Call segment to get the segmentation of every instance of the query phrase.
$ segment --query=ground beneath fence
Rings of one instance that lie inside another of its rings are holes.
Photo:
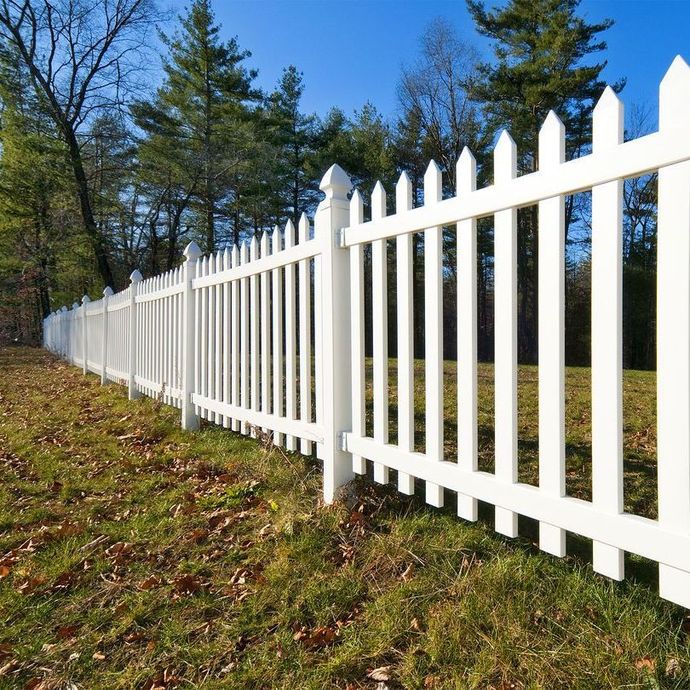
[[[683,610],[657,597],[654,566],[635,559],[626,564],[631,579],[615,584],[591,573],[588,543],[571,539],[568,558],[560,560],[538,553],[533,544],[534,524],[521,523],[522,538],[511,542],[494,535],[490,518],[471,525],[454,518],[452,507],[440,512],[365,481],[353,485],[342,503],[327,508],[320,504],[320,469],[312,460],[240,437],[210,424],[192,435],[179,430],[179,412],[147,399],[129,402],[124,388],[108,386],[36,348],[0,348],[0,688],[378,688],[511,688],[690,687],[690,620]]]

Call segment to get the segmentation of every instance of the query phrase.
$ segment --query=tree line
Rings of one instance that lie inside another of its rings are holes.
[[[287,65],[272,92],[259,89],[250,54],[236,37],[224,41],[209,0],[195,0],[172,24],[150,0],[2,0],[0,12],[0,337],[37,340],[43,316],[85,292],[97,296],[106,284],[122,290],[134,266],[149,276],[179,265],[183,246],[192,238],[208,253],[312,213],[319,199],[318,182],[331,163],[338,162],[367,197],[378,179],[390,193],[403,169],[411,179],[415,204],[423,203],[423,175],[431,158],[443,169],[444,195],[455,194],[455,163],[466,145],[478,162],[478,186],[493,183],[492,152],[498,131],[507,128],[518,146],[518,175],[538,169],[538,130],[551,108],[565,122],[568,159],[591,151],[591,112],[603,90],[605,34],[613,22],[588,23],[579,13],[579,0],[512,0],[494,9],[479,0],[466,2],[478,33],[488,39],[492,54],[489,61],[443,17],[434,21],[421,33],[417,58],[398,75],[398,113],[386,119],[370,100],[351,115],[336,106],[322,117],[302,110],[304,79],[297,65]],[[626,182],[624,198],[624,364],[634,368],[654,368],[656,178],[652,175]],[[587,193],[566,199],[566,357],[568,364],[589,364],[590,205]],[[518,211],[518,350],[521,363],[537,361],[537,207]],[[493,357],[493,220],[487,217],[478,221],[478,347],[481,360]],[[455,228],[444,231],[444,341],[446,357],[455,357]],[[423,238],[414,235],[415,355],[423,357]],[[151,89],[152,35],[158,26],[164,53],[158,86]],[[647,132],[649,115],[638,107],[629,120],[629,136]],[[394,324],[395,294],[391,288],[389,303]],[[393,289],[395,264],[391,259],[389,284]],[[391,328],[390,349],[395,354],[395,332]],[[622,79],[612,86],[619,92],[625,85]]]

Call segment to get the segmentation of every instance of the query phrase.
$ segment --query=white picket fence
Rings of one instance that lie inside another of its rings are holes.
[[[424,205],[413,209],[410,181],[404,173],[396,186],[396,213],[387,216],[385,191],[379,183],[372,194],[371,219],[365,222],[362,199],[340,167],[333,165],[320,183],[325,196],[315,215],[313,239],[307,217],[301,217],[297,242],[292,224],[241,247],[203,258],[193,242],[186,248],[183,267],[144,281],[136,270],[128,290],[52,314],[44,322],[45,347],[107,380],[127,382],[131,398],[143,393],[181,408],[184,428],[197,428],[199,416],[245,434],[263,427],[289,449],[310,453],[314,444],[324,464],[324,500],[332,502],[336,489],[373,462],[376,482],[388,482],[390,469],[396,470],[399,490],[410,495],[416,478],[425,481],[427,503],[441,507],[445,488],[457,493],[459,516],[476,521],[478,499],[494,505],[497,532],[516,537],[519,513],[539,521],[541,549],[563,557],[566,530],[593,540],[593,569],[612,578],[623,579],[625,551],[659,562],[660,596],[690,608],[690,67],[678,56],[660,85],[659,132],[623,142],[623,105],[608,87],[594,110],[592,154],[564,161],[564,126],[551,112],[539,135],[539,171],[516,177],[516,145],[504,131],[494,152],[494,185],[477,190],[474,158],[465,149],[457,166],[457,196],[442,200],[441,173],[432,161],[424,178]],[[622,180],[657,170],[658,176],[658,268],[657,349],[658,521],[623,512],[622,374]],[[592,189],[592,502],[565,496],[564,386],[564,196]],[[517,325],[516,208],[537,204],[539,223],[539,487],[517,482]],[[495,216],[495,473],[477,470],[476,218]],[[458,250],[458,457],[450,459],[443,454],[442,229],[456,226]],[[414,451],[412,233],[424,233],[425,388],[425,453]],[[388,439],[387,245],[394,237],[396,249],[398,439],[394,445]],[[364,281],[363,248],[372,244],[373,348],[373,437],[367,437],[365,423]]]

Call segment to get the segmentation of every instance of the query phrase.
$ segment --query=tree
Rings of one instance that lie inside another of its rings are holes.
[[[179,30],[172,36],[162,36],[170,54],[164,62],[165,82],[159,89],[154,103],[138,102],[133,109],[137,123],[148,135],[164,137],[158,141],[162,167],[183,169],[187,178],[186,189],[195,205],[206,251],[215,251],[217,240],[216,223],[227,197],[232,194],[230,179],[233,173],[247,156],[250,146],[244,125],[251,115],[249,105],[259,99],[259,93],[251,87],[257,72],[245,68],[243,63],[251,54],[240,49],[236,37],[224,43],[219,40],[219,26],[215,24],[209,0],[195,0],[185,15],[181,17]]]
[[[468,0],[468,8],[480,33],[492,40],[495,61],[481,66],[478,75],[470,84],[472,96],[485,107],[489,129],[509,128],[518,150],[519,172],[530,172],[538,169],[538,132],[549,111],[555,110],[566,126],[566,150],[569,157],[585,153],[591,141],[591,112],[605,85],[599,77],[607,62],[584,63],[588,57],[605,49],[607,44],[598,37],[613,24],[611,20],[590,24],[577,14],[579,0],[511,0],[499,9],[487,10],[482,0]],[[518,271],[521,276],[518,306],[518,347],[520,360],[530,362],[536,361],[537,310],[537,224],[536,207],[520,210],[518,217]],[[567,227],[573,214],[573,196],[566,206]],[[620,82],[613,87],[620,90],[625,82]]]
[[[60,217],[69,216],[68,185],[68,161],[64,145],[60,140],[50,117],[34,94],[26,71],[13,51],[1,50],[0,55],[0,101],[2,108],[0,135],[1,164],[0,169],[0,280],[3,307],[1,320],[12,325],[12,336],[31,341],[36,339],[40,331],[40,322],[51,310],[51,288],[55,288],[54,269],[59,257],[69,245],[69,239],[78,244],[78,238],[67,233]]]
[[[479,156],[481,145],[481,125],[477,104],[471,99],[467,86],[475,76],[479,58],[475,47],[461,40],[448,20],[438,18],[427,27],[421,37],[421,55],[413,68],[404,68],[398,87],[398,97],[408,124],[417,129],[421,143],[428,158],[433,158],[445,171],[449,188],[455,189],[455,166],[464,147],[469,146]]]
[[[271,140],[276,152],[275,167],[273,183],[279,205],[276,216],[280,217],[286,212],[296,225],[302,212],[313,207],[318,188],[318,181],[308,174],[308,164],[314,153],[315,117],[303,114],[300,109],[300,103],[304,88],[302,75],[295,66],[291,65],[284,70],[276,89],[269,98],[267,109],[268,122],[271,129]]]
[[[27,70],[36,93],[45,103],[45,107],[65,144],[70,162],[84,230],[91,244],[101,278],[105,284],[113,284],[113,276],[107,250],[106,238],[100,233],[94,215],[87,174],[84,165],[80,132],[101,109],[119,109],[127,100],[134,77],[140,68],[147,30],[156,21],[157,16],[151,0],[102,0],[95,2],[84,0],[55,0],[51,3],[34,0],[1,0],[0,5],[0,34],[17,53]]]

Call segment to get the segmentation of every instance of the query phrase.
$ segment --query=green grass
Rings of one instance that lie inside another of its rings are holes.
[[[656,471],[656,372],[625,371],[623,379],[625,493],[625,511],[653,519],[657,517]],[[591,372],[589,368],[567,367],[565,378],[566,494],[591,501]],[[518,370],[518,429],[519,481],[538,486],[538,367],[521,365]],[[494,472],[494,387],[493,364],[478,364],[478,419],[479,469]],[[457,458],[457,422],[458,404],[456,363],[448,361],[444,363],[444,435],[445,459]],[[425,421],[424,360],[416,360],[414,364],[415,428],[415,449],[423,453]],[[390,359],[389,408],[390,438],[394,443],[397,439],[397,360]],[[367,433],[373,436],[372,365],[369,359],[366,367]]]
[[[554,559],[535,549],[535,524],[521,520],[521,539],[505,540],[493,533],[490,508],[483,506],[476,525],[455,518],[452,504],[441,512],[366,481],[355,482],[341,503],[326,508],[320,501],[321,471],[313,461],[205,424],[198,434],[180,431],[178,411],[146,399],[129,402],[122,387],[108,386],[41,351],[21,348],[0,349],[0,688],[378,688],[513,688],[690,688],[690,622],[684,610],[657,597],[654,565],[628,557],[626,582],[612,583],[591,572],[589,544],[570,537],[568,558]],[[626,376],[626,404],[636,412],[625,420],[630,506],[652,506],[642,481],[653,458],[653,375],[633,373]],[[569,489],[586,492],[588,431],[587,370],[568,371]],[[521,369],[521,477],[533,477],[535,423],[526,406],[534,411],[535,369]],[[481,440],[490,441],[490,368],[481,367]],[[446,452],[453,454],[453,432],[448,431]],[[483,448],[482,463],[491,463],[491,451]]]

